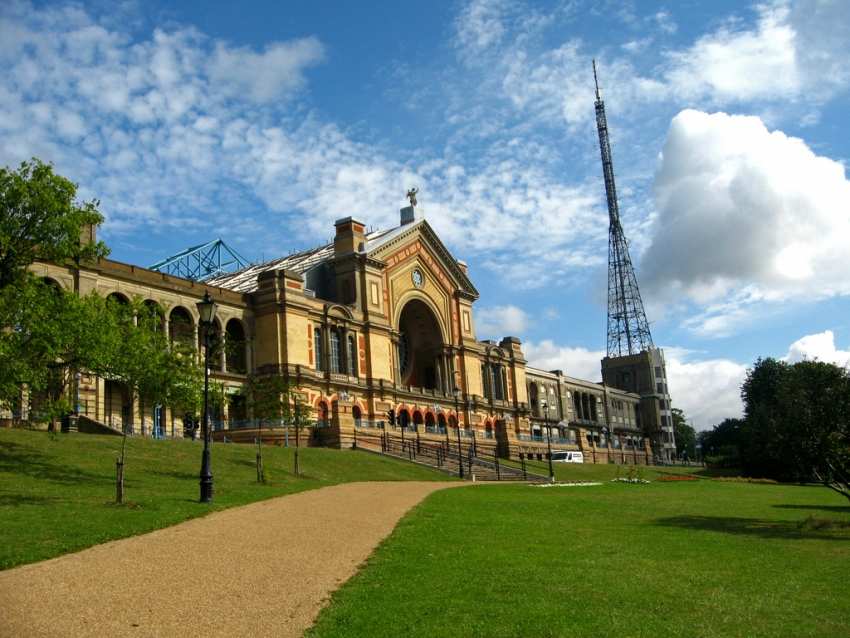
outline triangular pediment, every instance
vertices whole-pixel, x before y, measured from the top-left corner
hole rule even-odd
[[[399,257],[399,253],[407,248],[416,240],[420,240],[439,263],[443,270],[451,280],[454,287],[471,299],[478,299],[479,293],[469,278],[425,219],[397,228],[367,246],[367,256],[385,262]]]

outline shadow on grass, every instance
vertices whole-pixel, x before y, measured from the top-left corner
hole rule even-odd
[[[815,505],[809,504],[780,504],[772,506],[776,508],[787,509],[816,510],[839,513],[846,513],[850,514],[850,506]]]
[[[190,480],[199,478],[199,470],[195,472],[178,471],[150,470],[147,473],[154,475],[162,476],[182,480]]]
[[[111,478],[66,465],[61,465],[61,461],[54,459],[26,446],[6,441],[0,441],[0,473],[6,472],[64,484],[75,484],[83,481],[95,483],[111,483]]]
[[[0,507],[5,506],[37,505],[39,506],[57,502],[61,500],[59,497],[49,496],[41,496],[14,494],[0,494]]]
[[[850,533],[841,532],[829,533],[834,530],[820,529],[812,529],[804,525],[802,521],[790,521],[732,517],[692,516],[675,516],[656,520],[655,524],[660,526],[727,533],[731,534],[755,536],[770,539],[814,539],[844,541],[850,541]]]

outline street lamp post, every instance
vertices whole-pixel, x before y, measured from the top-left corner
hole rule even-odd
[[[212,502],[213,490],[213,478],[211,470],[210,447],[209,389],[210,331],[212,327],[216,312],[216,305],[211,298],[207,290],[202,300],[196,304],[200,317],[200,322],[204,330],[204,344],[205,348],[204,367],[204,396],[203,419],[203,430],[204,444],[200,477],[200,502],[207,503]]]
[[[464,477],[463,462],[460,436],[459,403],[459,398],[461,391],[456,385],[453,390],[454,400],[455,398],[456,418],[456,429],[458,449],[458,454],[459,476],[462,480]]]
[[[551,438],[551,431],[549,427],[549,406],[548,401],[544,399],[541,402],[541,406],[543,407],[545,416],[545,423],[547,434],[548,469],[550,482],[554,483],[554,474],[552,461]]]
[[[601,430],[602,434],[605,438],[605,444],[606,461],[610,463],[610,458],[609,451],[610,447],[609,432],[607,426],[603,426]]]

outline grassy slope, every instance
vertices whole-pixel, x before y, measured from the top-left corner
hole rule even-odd
[[[823,488],[705,481],[643,485],[608,484],[600,487],[548,488],[521,486],[481,486],[435,493],[408,515],[357,576],[336,592],[311,636],[644,636],[847,636],[850,605],[845,586],[850,560],[849,530],[802,531],[797,524],[810,515],[850,522],[850,508],[843,499]]]
[[[160,528],[206,513],[275,496],[338,483],[365,480],[445,480],[449,477],[431,470],[374,455],[315,448],[301,449],[302,478],[291,475],[293,449],[264,447],[264,463],[269,482],[263,486],[256,483],[255,448],[251,446],[215,444],[211,453],[215,487],[214,503],[210,506],[198,504],[198,478],[202,445],[198,442],[128,439],[125,476],[125,506],[114,506],[115,461],[122,440],[118,437],[82,435],[51,436],[43,432],[0,430],[0,569],[59,555],[103,542]]]

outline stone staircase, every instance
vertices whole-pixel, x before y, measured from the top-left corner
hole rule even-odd
[[[420,441],[412,437],[403,438],[392,433],[358,431],[355,448],[392,457],[433,468],[466,480],[487,481],[507,481],[548,482],[548,477],[503,464],[498,457],[482,453],[474,454],[471,445],[458,452],[458,447],[448,442],[438,443],[431,441]]]

